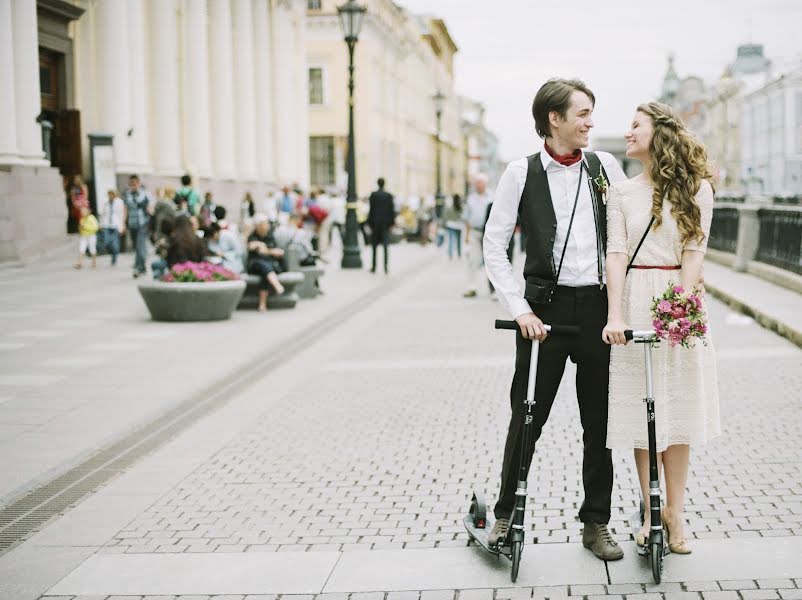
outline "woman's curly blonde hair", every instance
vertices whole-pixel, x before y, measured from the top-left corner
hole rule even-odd
[[[707,180],[712,186],[712,171],[709,165],[706,148],[686,128],[683,122],[670,106],[657,102],[650,102],[639,105],[636,110],[651,118],[653,126],[653,134],[649,149],[650,156],[649,175],[654,187],[652,199],[652,212],[655,229],[662,224],[662,210],[664,197],[670,202],[672,216],[676,219],[683,244],[693,240],[702,243],[704,235],[701,225],[701,211],[695,199],[703,180]]]

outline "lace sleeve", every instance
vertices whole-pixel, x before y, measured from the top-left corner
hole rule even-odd
[[[622,197],[615,184],[611,184],[608,193],[608,197],[606,210],[607,220],[607,254],[614,253],[628,253],[626,224],[623,206]]]
[[[702,252],[706,251],[711,225],[713,213],[714,197],[712,186],[705,179],[702,184],[695,198],[696,201],[699,206],[701,214],[701,227],[703,231],[704,237],[701,243],[694,239],[687,241],[684,246],[683,250],[694,250]]]

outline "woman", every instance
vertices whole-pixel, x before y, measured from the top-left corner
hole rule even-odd
[[[455,247],[458,258],[461,258],[461,237],[464,226],[462,219],[462,203],[459,194],[454,194],[452,200],[452,205],[446,208],[444,216],[445,226],[448,236],[448,253],[449,259],[452,259],[454,249]]]
[[[643,175],[611,185],[607,202],[608,240],[607,248],[608,322],[601,335],[606,343],[615,345],[611,351],[607,447],[634,450],[643,499],[649,499],[649,468],[647,422],[642,400],[646,388],[642,350],[633,344],[627,345],[623,334],[626,329],[652,329],[650,311],[653,298],[663,293],[672,282],[689,291],[700,286],[702,264],[711,225],[714,196],[705,147],[691,135],[669,106],[651,101],[638,107],[627,138],[626,155],[643,163]],[[719,404],[714,350],[708,333],[704,343],[698,339],[693,348],[671,347],[663,342],[654,351],[653,370],[658,460],[664,473],[666,496],[663,519],[670,550],[680,555],[692,552],[684,533],[683,510],[691,444],[702,444],[720,434]],[[649,512],[645,511],[643,527],[635,538],[639,546],[647,543],[650,525]],[[634,254],[633,268],[627,277],[627,266]]]
[[[84,207],[89,208],[89,202],[88,189],[79,175],[74,175],[65,187],[67,199],[68,214],[67,227],[68,233],[78,233],[78,224],[81,218],[81,214]]]
[[[277,246],[266,215],[257,213],[254,218],[255,229],[248,238],[247,242],[248,256],[248,272],[259,276],[260,283],[259,288],[259,300],[258,309],[261,313],[267,310],[267,303],[268,291],[272,288],[279,296],[285,292],[284,288],[277,278],[280,268],[279,260],[283,257],[284,251]]]
[[[189,261],[194,262],[203,262],[209,253],[205,242],[196,235],[192,224],[190,218],[185,215],[180,215],[176,217],[167,250],[166,257],[167,266],[170,268],[177,264]]]

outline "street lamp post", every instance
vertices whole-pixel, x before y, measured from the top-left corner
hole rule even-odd
[[[355,158],[354,111],[354,51],[367,8],[358,4],[353,0],[349,0],[346,4],[337,7],[349,54],[349,80],[348,84],[349,96],[348,104],[349,114],[348,151],[347,157],[348,171],[348,182],[346,204],[346,213],[343,255],[341,264],[342,268],[362,268],[362,264],[357,232],[358,228],[356,210],[357,204]]]
[[[442,192],[441,173],[441,119],[445,102],[447,98],[440,90],[432,97],[435,105],[436,123],[436,182],[435,205],[435,214],[438,219],[442,218],[444,203],[444,196]]]

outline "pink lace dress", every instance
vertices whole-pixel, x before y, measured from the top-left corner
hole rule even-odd
[[[698,338],[693,348],[671,347],[663,341],[653,352],[653,378],[657,447],[658,453],[671,445],[704,443],[720,434],[720,415],[715,356],[712,340],[708,331],[705,347]],[[615,449],[648,448],[646,413],[644,401],[646,390],[643,349],[640,344],[614,345],[611,350],[607,447]],[[631,258],[650,221],[653,187],[639,180],[629,180],[611,184],[607,202],[608,236],[607,253],[624,252]],[[656,230],[649,231],[634,263],[638,265],[659,266],[680,265],[683,249],[705,251],[711,224],[714,198],[711,186],[704,181],[695,199],[700,207],[705,238],[701,245],[691,241],[683,246],[676,221],[670,213],[670,203],[664,203],[662,225]],[[623,293],[623,319],[630,327],[637,330],[652,329],[650,311],[653,298],[666,290],[670,282],[679,284],[679,270],[632,269],[627,276]]]

